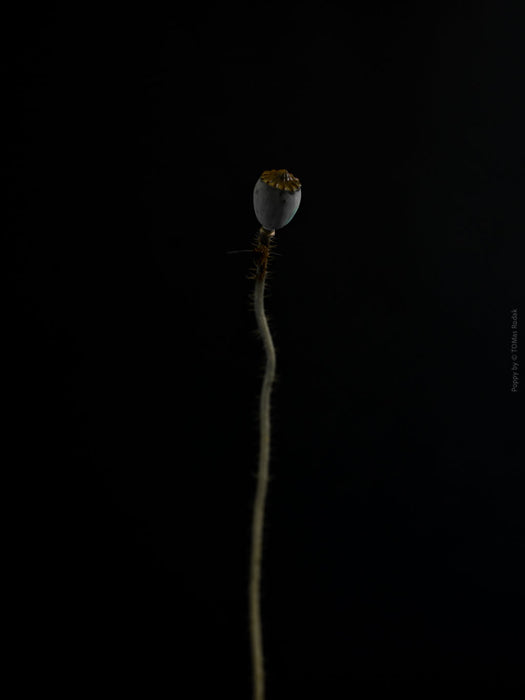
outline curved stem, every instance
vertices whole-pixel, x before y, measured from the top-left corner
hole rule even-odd
[[[264,517],[265,505],[269,476],[270,438],[270,401],[272,385],[275,377],[276,354],[264,308],[264,293],[266,272],[269,250],[271,232],[261,229],[256,253],[260,256],[256,266],[254,301],[255,315],[266,353],[266,364],[260,397],[259,418],[259,451],[257,485],[253,512],[251,561],[249,595],[250,625],[254,689],[253,700],[264,700],[265,686],[264,661],[262,636],[260,594]]]

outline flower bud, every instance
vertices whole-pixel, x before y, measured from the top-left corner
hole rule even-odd
[[[266,230],[273,231],[281,228],[289,223],[297,211],[301,200],[301,184],[299,180],[285,169],[264,171],[255,186],[253,196],[255,213],[259,222]]]

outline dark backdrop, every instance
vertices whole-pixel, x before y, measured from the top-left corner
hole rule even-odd
[[[523,389],[511,363],[522,361],[524,186],[523,18],[518,3],[448,3],[310,4],[244,3],[244,8],[153,6],[46,4],[38,9],[12,10],[3,21],[4,130],[3,189],[6,198],[2,261],[8,288],[3,307],[4,487],[4,577],[9,583],[10,653],[19,681],[76,694],[87,686],[157,697],[156,684],[177,697],[251,696],[247,601],[249,542],[257,443],[257,402],[264,360],[250,305],[250,254],[227,252],[250,247],[257,228],[251,192],[262,170],[286,167],[303,182],[302,206],[291,224],[278,233],[266,300],[279,360],[273,403],[273,443],[262,583],[269,698],[336,697],[399,687],[425,693],[439,686],[515,688],[523,684],[525,555]],[[512,309],[518,309],[518,347],[512,351]]]

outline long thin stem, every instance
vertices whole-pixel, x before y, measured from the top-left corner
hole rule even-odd
[[[274,233],[261,228],[256,249],[256,260],[254,306],[257,325],[263,341],[266,355],[266,363],[260,398],[259,427],[260,433],[257,484],[253,511],[251,563],[249,591],[249,601],[253,678],[253,700],[264,700],[265,692],[265,680],[260,598],[260,589],[263,541],[264,515],[269,475],[270,439],[270,401],[272,385],[275,377],[276,359],[275,350],[264,308],[264,296],[266,272],[271,237]]]

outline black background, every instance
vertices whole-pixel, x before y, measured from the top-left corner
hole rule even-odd
[[[279,361],[273,401],[273,443],[263,571],[263,614],[269,698],[341,697],[378,690],[523,686],[525,517],[524,510],[523,387],[511,392],[511,309],[524,313],[524,22],[517,3],[258,4],[184,7],[57,4],[14,11],[3,20],[4,184],[6,198],[2,262],[9,289],[2,314],[4,359],[4,559],[12,666],[22,682],[73,694],[88,687],[158,696],[157,687],[180,697],[251,697],[247,599],[250,526],[257,450],[257,403],[264,360],[251,309],[250,254],[226,252],[250,247],[258,226],[252,209],[252,189],[263,169],[287,168],[303,182],[301,208],[292,222],[278,233],[266,300]]]

